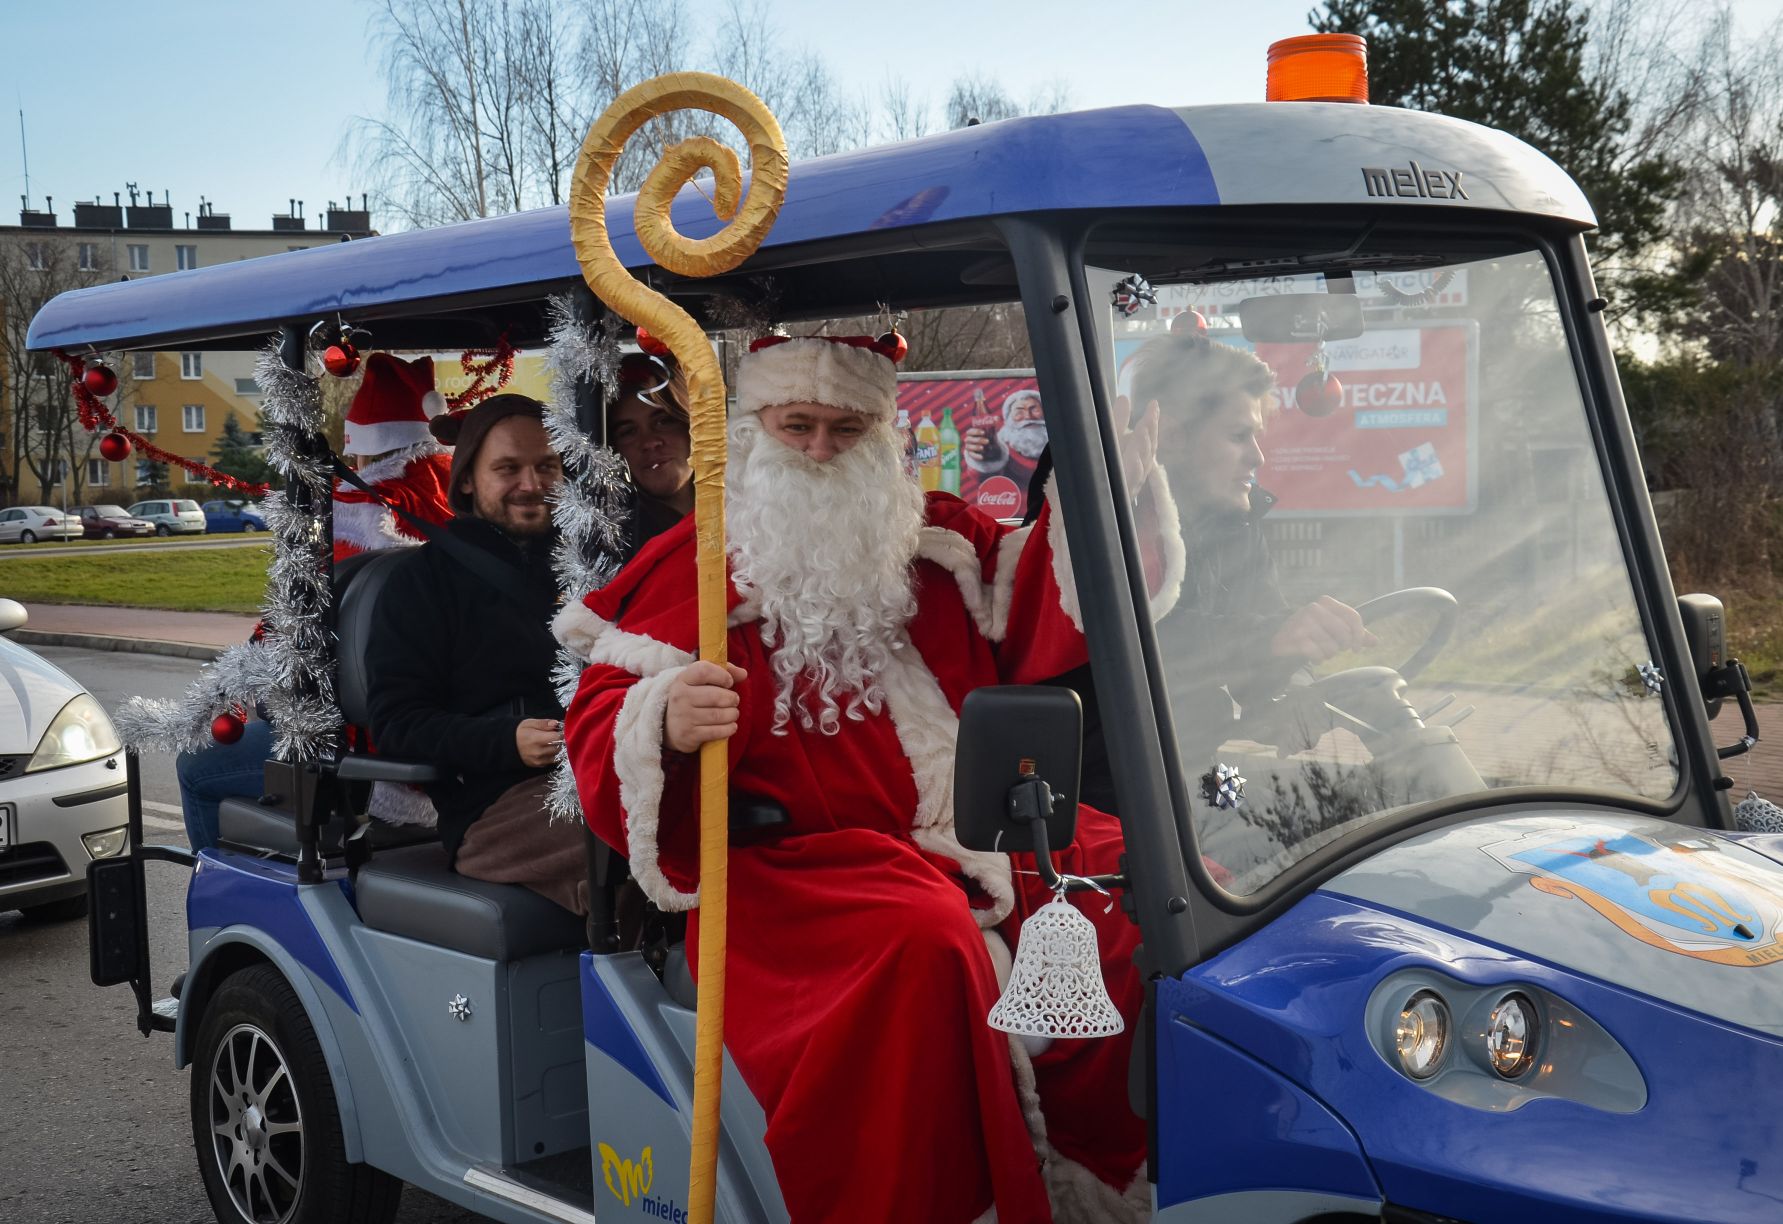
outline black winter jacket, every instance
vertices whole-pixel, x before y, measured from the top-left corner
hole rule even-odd
[[[550,559],[552,536],[515,541],[487,522],[461,514],[446,526],[455,539],[489,554],[514,572],[506,591],[499,590],[436,543],[424,543],[396,563],[375,609],[367,653],[372,741],[379,753],[436,764],[446,777],[425,788],[439,813],[442,844],[453,859],[468,828],[506,789],[546,771],[523,765],[516,741],[516,727],[524,718],[562,718],[563,712],[550,680],[557,647],[549,627],[559,599]]]

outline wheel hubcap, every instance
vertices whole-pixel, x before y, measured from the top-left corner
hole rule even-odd
[[[292,1079],[281,1051],[267,1034],[255,1026],[243,1024],[231,1029],[217,1048],[210,1068],[209,1115],[216,1168],[238,1213],[253,1224],[283,1224],[294,1215],[303,1174],[304,1148],[301,1113]]]

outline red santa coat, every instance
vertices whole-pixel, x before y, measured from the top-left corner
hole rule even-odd
[[[793,727],[773,735],[774,682],[755,611],[731,589],[730,660],[747,670],[738,732],[729,740],[732,790],[780,802],[790,824],[731,851],[726,1046],[768,1116],[767,1143],[793,1220],[969,1221],[994,1209],[1003,1224],[1063,1219],[1136,1219],[1148,1205],[1134,1184],[1144,1153],[1144,1131],[1122,1092],[1142,987],[1130,960],[1138,932],[1104,897],[1073,898],[1099,928],[1106,980],[1130,1027],[1120,1038],[1057,1043],[1035,1060],[984,1021],[999,989],[981,927],[995,927],[1013,948],[1022,918],[1050,898],[1020,858],[964,851],[952,833],[952,771],[958,708],[971,689],[1015,675],[1018,662],[1081,664],[1085,647],[1057,580],[1070,574],[1047,507],[1034,527],[1011,531],[947,494],[931,494],[914,573],[918,610],[907,630],[911,645],[881,677],[886,709],[827,736]],[[588,662],[565,722],[568,750],[590,827],[629,856],[633,875],[660,907],[685,910],[698,905],[694,759],[663,751],[662,730],[669,685],[692,660],[697,636],[692,518],[649,544],[608,586],[558,616],[558,637]],[[1114,820],[1086,808],[1060,869],[1081,875],[1114,870],[1122,843]]]
[[[427,522],[442,524],[454,515],[449,503],[451,452],[431,440],[394,453],[359,470],[357,475],[383,499],[382,503],[354,487],[337,482],[332,497],[334,556],[336,562],[359,553],[420,544],[423,538],[413,525],[389,507],[397,507]]]

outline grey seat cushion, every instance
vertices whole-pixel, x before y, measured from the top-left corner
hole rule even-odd
[[[269,852],[284,857],[295,858],[299,852],[295,823],[290,816],[275,808],[264,807],[252,799],[232,798],[223,800],[219,806],[219,838],[232,847]],[[373,821],[370,834],[374,849],[438,841],[437,830],[423,826],[396,826]],[[333,822],[322,827],[319,850],[326,856],[340,851],[341,828]]]
[[[545,952],[583,949],[587,942],[582,919],[524,887],[476,881],[449,870],[444,849],[436,844],[409,847],[376,854],[356,875],[355,890],[361,921],[368,927],[495,961],[510,961]]]

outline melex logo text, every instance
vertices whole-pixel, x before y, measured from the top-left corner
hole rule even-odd
[[[1414,160],[1403,168],[1361,167],[1367,195],[1371,197],[1403,197],[1469,200],[1469,196],[1462,184],[1463,172],[1441,169],[1426,169]]]
[[[687,1224],[687,1210],[673,1200],[649,1197],[654,1178],[652,1147],[645,1146],[636,1162],[622,1158],[605,1142],[598,1145],[602,1161],[602,1172],[606,1187],[626,1208],[635,1204],[645,1216],[666,1221],[670,1224]]]

